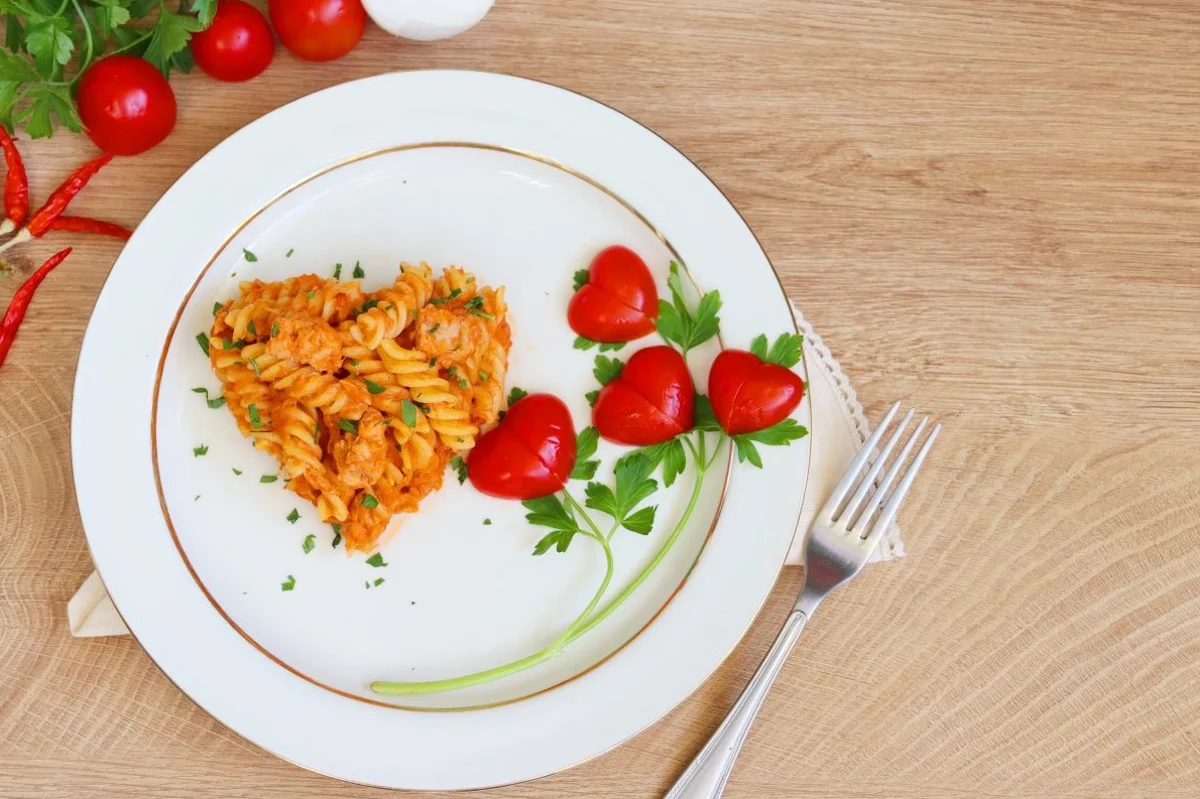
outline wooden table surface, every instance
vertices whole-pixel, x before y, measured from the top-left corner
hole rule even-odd
[[[806,315],[831,344],[873,415],[897,397],[940,416],[947,429],[903,516],[909,556],[870,571],[823,607],[769,698],[726,794],[731,797],[942,799],[949,797],[1195,797],[1200,795],[1200,6],[1192,2],[983,0],[815,2],[804,0],[502,0],[483,23],[465,36],[427,47],[395,42],[375,28],[349,57],[326,65],[306,64],[281,51],[265,76],[246,85],[220,85],[198,74],[176,79],[181,121],[167,142],[145,155],[116,162],[81,196],[80,209],[134,226],[168,186],[206,151],[253,118],[313,90],[393,69],[452,67],[508,72],[555,82],[609,103],[666,136],[720,184],[754,228]],[[68,633],[63,605],[91,569],[72,489],[68,445],[72,376],[88,314],[120,247],[79,238],[76,255],[44,284],[0,379],[0,791],[4,797],[358,797],[384,794],[310,774],[256,749],[208,717],[169,683],[130,637],[75,641]],[[788,569],[757,626],[717,675],[661,723],[612,753],[556,777],[484,794],[508,797],[659,797],[714,728],[767,648],[801,575]],[[86,139],[63,132],[50,141],[22,142],[37,198],[93,149]],[[0,290],[0,308],[31,267],[72,236],[22,249]]]

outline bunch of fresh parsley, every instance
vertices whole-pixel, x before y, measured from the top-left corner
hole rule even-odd
[[[217,0],[181,0],[169,3],[164,0],[0,0],[0,13],[5,17],[5,47],[0,60],[0,123],[10,132],[21,125],[32,139],[51,136],[57,123],[75,132],[82,128],[74,97],[75,84],[88,67],[103,55],[121,53],[143,57],[167,76],[173,68],[188,73],[194,61],[187,46],[192,34],[208,27],[215,13]]]

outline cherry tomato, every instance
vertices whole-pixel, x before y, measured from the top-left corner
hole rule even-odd
[[[103,150],[118,155],[132,155],[144,152],[164,140],[175,124],[177,109],[175,97],[167,81],[157,69],[141,58],[125,55],[112,55],[96,62],[80,77],[77,94],[80,117],[90,138]]]
[[[268,14],[282,44],[299,57],[313,61],[323,61],[339,58],[354,48],[362,37],[366,23],[366,14],[360,0],[268,0]]]
[[[602,388],[593,407],[593,423],[603,438],[622,444],[644,446],[666,441],[690,429],[693,425],[695,392],[687,363],[677,350],[667,346],[656,346],[637,351],[627,362],[620,376]]]
[[[588,271],[588,281],[575,293],[568,307],[568,320],[572,329],[581,336],[600,342],[625,342],[634,340],[653,332],[658,311],[658,295],[653,279],[643,260],[631,250],[623,246],[615,245],[602,250],[593,260]]]
[[[788,417],[800,403],[804,393],[804,383],[794,372],[780,365],[765,362],[752,353],[739,350],[725,350],[718,355],[711,367],[708,384],[709,396],[715,416],[723,429],[731,435],[754,432],[771,426]]]
[[[531,394],[516,402],[508,411],[498,426],[478,439],[467,460],[468,474],[474,487],[486,494],[503,498],[524,500],[542,497],[558,491],[565,485],[574,467],[576,456],[576,438],[570,412],[562,401],[550,394]]]
[[[264,15],[257,8],[243,0],[219,0],[214,18],[208,28],[192,35],[190,46],[196,63],[204,72],[219,80],[235,82],[246,81],[262,73],[270,63],[274,54],[274,35]]]

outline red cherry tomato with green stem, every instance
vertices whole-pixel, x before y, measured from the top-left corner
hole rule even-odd
[[[510,408],[498,426],[479,438],[467,458],[468,474],[473,486],[483,493],[502,498],[524,500],[543,497],[562,489],[574,468],[576,457],[576,437],[570,412],[561,400],[549,394],[531,394],[521,399]]]
[[[608,440],[627,445],[646,446],[667,441],[693,427],[695,391],[686,362],[678,351],[668,346],[654,346],[634,353],[624,367],[620,376],[602,387],[593,408],[593,422],[601,436]]]
[[[96,62],[83,73],[77,86],[77,99],[80,117],[89,136],[101,149],[116,155],[134,155],[150,149],[164,140],[174,127],[177,111],[175,96],[163,75],[145,59],[126,55],[112,55]]]
[[[284,46],[301,58],[313,61],[325,61],[339,58],[352,50],[363,36],[367,18],[361,0],[269,0],[268,12],[276,33]]]
[[[785,367],[764,361],[752,353],[739,350],[725,350],[718,355],[710,370],[708,384],[709,398],[718,423],[730,436],[754,432],[773,426],[788,417],[800,403],[804,393],[804,383],[800,377]]]
[[[254,6],[243,0],[219,0],[214,18],[208,28],[192,35],[190,46],[196,63],[205,73],[218,80],[234,82],[246,81],[262,73],[272,61],[275,47],[274,35],[264,15]]]
[[[602,250],[593,260],[587,272],[587,281],[577,290],[568,307],[568,320],[571,327],[578,335],[595,341],[611,343],[632,341],[654,332],[658,308],[658,295],[653,279],[645,263],[635,252],[623,246],[615,245]]]

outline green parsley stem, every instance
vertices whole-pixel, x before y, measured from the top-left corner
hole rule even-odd
[[[86,54],[78,69],[77,74],[82,74],[92,62],[93,58],[93,39],[91,25],[84,12],[78,0],[70,0],[82,25],[85,34]]]
[[[595,627],[615,611],[649,576],[665,558],[685,528],[700,498],[708,466],[697,458],[695,480],[689,500],[681,517],[653,558],[631,582],[601,610],[571,631],[563,645],[568,645]],[[690,447],[690,439],[684,439]],[[698,432],[699,436],[703,437],[703,432]]]
[[[603,549],[606,563],[606,570],[603,580],[587,606],[555,641],[551,643],[547,649],[553,650],[556,655],[573,639],[572,635],[577,628],[588,619],[608,589],[614,572],[614,560],[611,548],[605,536],[595,535],[594,537]]]

